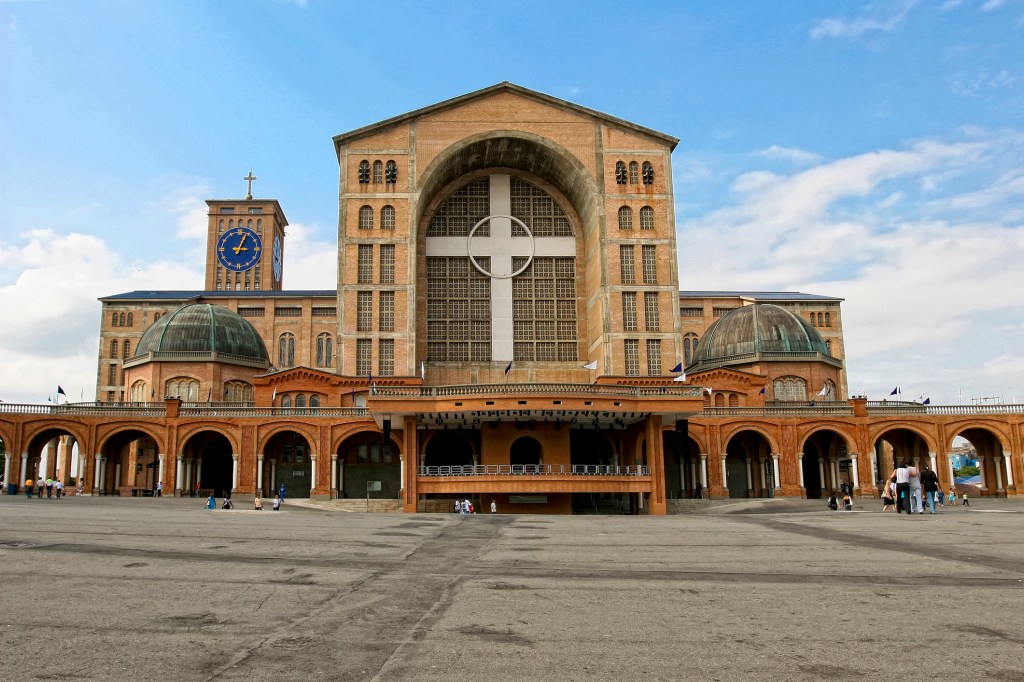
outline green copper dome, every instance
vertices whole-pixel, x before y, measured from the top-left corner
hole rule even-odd
[[[825,341],[817,330],[799,316],[780,306],[764,303],[759,303],[738,308],[730,312],[711,325],[699,341],[692,362],[687,368],[689,372],[760,361],[789,361],[794,359],[821,360],[839,367],[841,362],[832,357]]]
[[[134,356],[126,366],[149,360],[178,361],[215,361],[264,367],[270,366],[268,352],[262,339],[253,326],[236,313],[222,306],[207,304],[190,304],[162,317],[146,330],[139,342]]]

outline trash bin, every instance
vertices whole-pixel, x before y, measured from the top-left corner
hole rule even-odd
[[[18,487],[16,483],[8,483],[7,491],[8,495],[16,495]]]

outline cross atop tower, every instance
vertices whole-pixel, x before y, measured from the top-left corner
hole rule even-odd
[[[246,177],[242,178],[248,182],[248,189],[247,194],[245,198],[247,200],[252,200],[253,198],[251,189],[252,187],[252,181],[259,179],[255,176],[254,176],[251,168],[249,173]]]

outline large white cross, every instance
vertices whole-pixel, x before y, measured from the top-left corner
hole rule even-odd
[[[489,257],[491,278],[491,353],[493,361],[512,361],[514,351],[514,338],[512,292],[513,257],[534,255],[547,257],[576,255],[576,242],[574,237],[544,237],[533,240],[535,247],[531,249],[531,237],[512,235],[511,204],[510,175],[490,175],[489,215],[494,216],[490,221],[489,237],[474,235],[472,242],[472,254],[477,257]],[[427,237],[426,242],[426,256],[469,257],[469,240],[465,237]]]

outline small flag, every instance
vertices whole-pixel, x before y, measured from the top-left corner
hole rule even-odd
[[[227,387],[225,387],[224,392],[224,397],[227,398],[229,394],[229,388]]]
[[[682,372],[683,368],[682,363],[678,363],[671,371],[674,373]]]
[[[52,402],[52,396],[48,396],[48,399],[47,397],[48,402]]]
[[[766,395],[766,387],[762,387],[759,392],[758,395]]]
[[[812,407],[814,407],[816,403],[814,402],[816,401],[812,400],[809,402],[809,406]]]
[[[66,397],[66,394],[63,388],[59,385],[58,384],[57,393],[59,395],[65,395]]]
[[[422,360],[421,363],[420,371],[421,377],[421,381],[425,382],[425,364]]]
[[[504,373],[507,377],[512,367],[513,361],[510,360],[504,371]]]
[[[208,392],[208,397],[207,401],[208,403],[212,402],[212,386],[211,386]]]
[[[713,389],[709,387],[705,387],[704,389],[708,394],[709,396],[713,394]]]
[[[273,390],[272,397],[272,406],[276,399],[277,387],[275,386]]]
[[[823,397],[827,396],[827,395],[829,391],[829,387],[826,383],[818,394],[818,396]]]
[[[925,399],[922,404],[925,405],[930,405],[930,398],[925,398]]]
[[[684,373],[679,376],[676,377],[672,380],[675,382],[684,382],[688,379],[685,373]]]
[[[900,390],[898,386],[896,386],[890,393],[889,395],[895,395],[899,394]]]
[[[598,362],[599,361],[595,360],[590,363],[586,364],[583,365],[583,368],[589,370],[596,370],[598,366]]]

